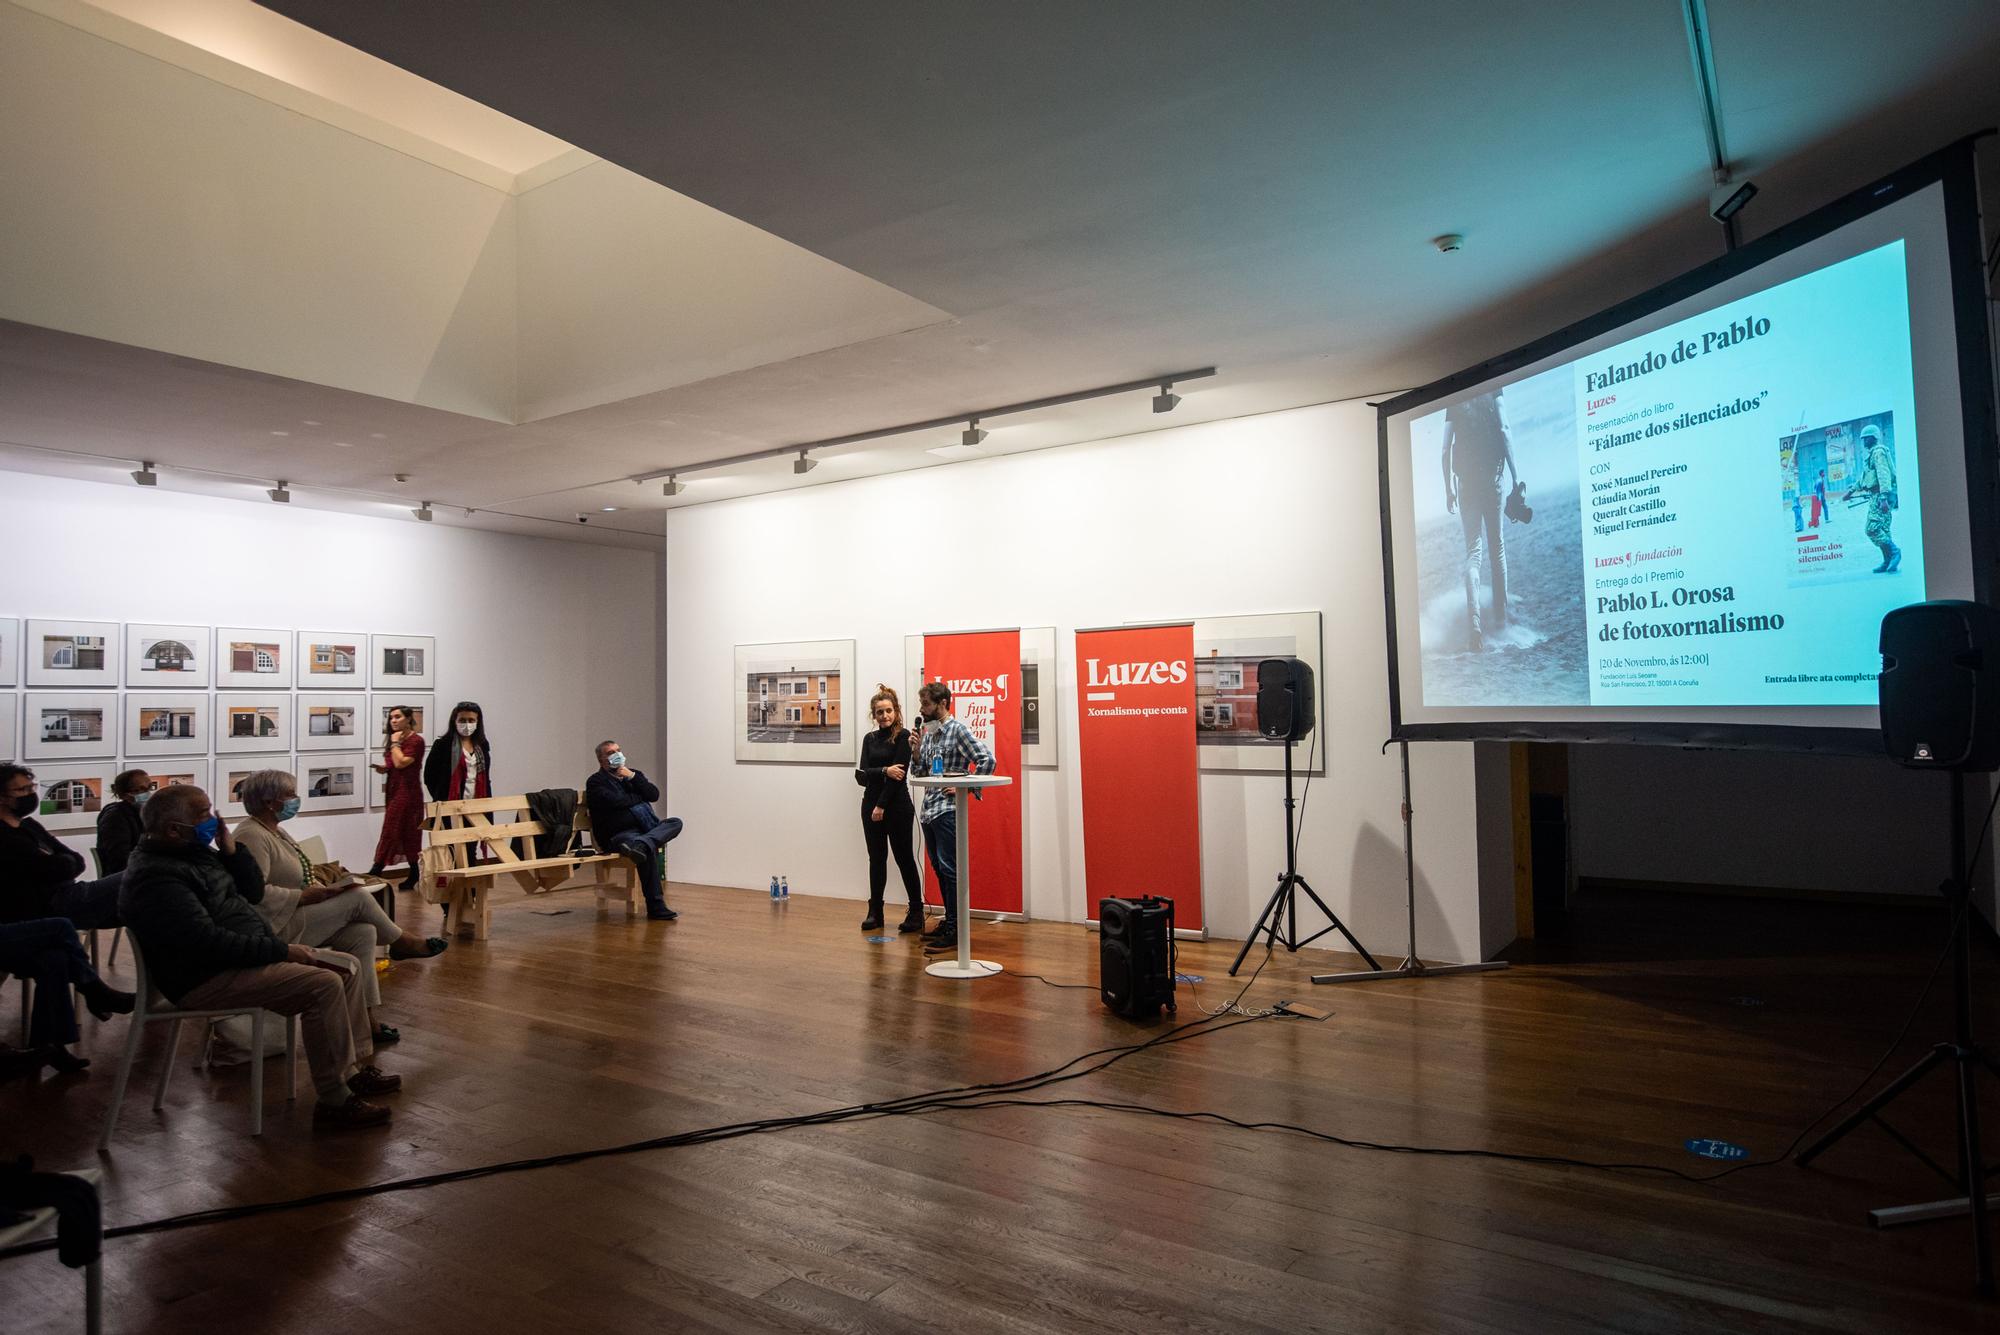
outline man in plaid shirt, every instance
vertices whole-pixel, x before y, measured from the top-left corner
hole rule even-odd
[[[995,767],[994,753],[951,713],[951,691],[942,681],[923,684],[917,695],[924,726],[913,748],[911,774],[930,775],[933,759],[941,756],[945,772],[991,774]],[[954,792],[942,786],[926,789],[920,816],[927,856],[940,884],[944,906],[944,920],[926,936],[926,953],[956,951],[958,938],[956,852],[957,817]]]

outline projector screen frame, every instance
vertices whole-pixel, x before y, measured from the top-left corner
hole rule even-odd
[[[1879,756],[1882,752],[1880,728],[1727,723],[1710,717],[1687,721],[1459,721],[1412,724],[1403,719],[1392,520],[1389,419],[1518,370],[1671,306],[1934,185],[1941,187],[1964,436],[1967,511],[1974,601],[1989,603],[1994,585],[1994,517],[2000,506],[2000,468],[1996,468],[1994,380],[1977,187],[1975,145],[1990,129],[1960,139],[1703,265],[1543,337],[1377,404],[1378,463],[1391,741],[1499,740],[1642,744],[1715,749],[1746,749]]]

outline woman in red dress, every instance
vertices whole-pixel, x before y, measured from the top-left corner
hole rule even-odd
[[[387,738],[382,763],[370,767],[385,776],[385,806],[382,830],[374,856],[370,874],[379,875],[385,865],[406,859],[409,872],[399,888],[407,891],[417,886],[421,856],[421,830],[425,809],[420,780],[426,741],[415,731],[412,711],[403,705],[390,708],[386,723]]]

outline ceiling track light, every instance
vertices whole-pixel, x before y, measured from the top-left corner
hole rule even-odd
[[[291,499],[287,481],[280,479],[275,487],[267,490],[266,494],[272,502],[282,504],[289,503]]]
[[[434,516],[431,502],[427,500],[418,508],[411,511],[414,517],[421,522],[433,522]]]
[[[147,487],[157,486],[159,478],[152,461],[143,461],[140,469],[129,473],[136,485]]]
[[[1166,400],[1180,401],[1171,391],[1174,385],[1217,375],[1216,367],[1210,366],[1153,375],[1143,379],[1051,395],[1041,398],[951,414],[941,417],[866,430],[800,444],[776,446],[732,455],[681,463],[672,467],[611,479],[589,485],[609,485],[619,482],[647,483],[682,473],[715,471],[771,461],[795,453],[794,474],[806,473],[818,462],[809,457],[808,451],[833,449],[904,435],[933,432],[966,423],[957,448],[975,447],[990,434],[978,425],[983,419],[1020,414],[1142,391],[1159,390],[1153,401],[1156,413],[1171,410],[1160,405]]]
[[[679,481],[676,475],[670,474],[662,485],[662,495],[668,497],[676,496],[685,492],[685,484]]]
[[[1172,382],[1163,382],[1159,388],[1159,393],[1151,400],[1153,413],[1161,414],[1170,412],[1182,402],[1181,397],[1172,392]]]

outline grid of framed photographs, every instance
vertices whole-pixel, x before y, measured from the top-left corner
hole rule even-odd
[[[336,811],[381,805],[368,766],[391,706],[409,707],[422,734],[435,711],[436,638],[419,635],[0,617],[0,759],[33,763],[43,794],[39,819],[52,830],[91,828],[119,770],[144,767],[158,784],[215,781],[217,803],[227,817],[244,814],[233,787],[255,770],[281,767],[298,775],[303,811]]]

